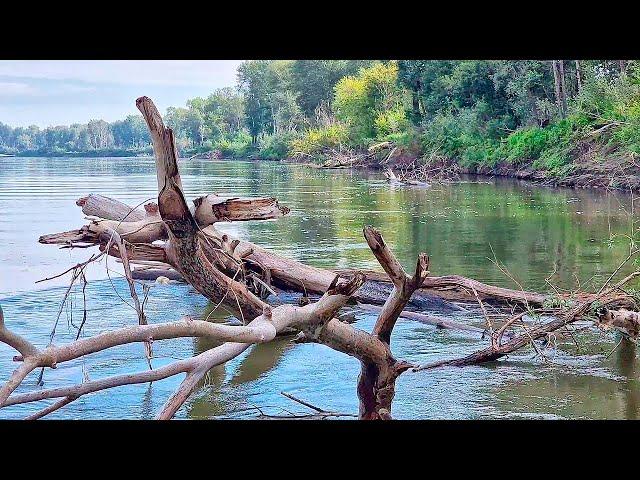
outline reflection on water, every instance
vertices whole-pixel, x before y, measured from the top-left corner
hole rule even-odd
[[[361,235],[363,224],[378,226],[404,265],[411,266],[420,250],[430,254],[432,274],[460,274],[503,286],[515,287],[491,262],[494,254],[525,287],[547,291],[546,277],[563,289],[600,281],[629,253],[622,238],[609,241],[613,235],[627,234],[632,227],[630,198],[624,194],[533,187],[516,181],[501,180],[424,188],[393,188],[376,173],[317,170],[273,163],[198,161],[181,162],[181,172],[188,199],[206,192],[240,195],[274,195],[292,210],[289,216],[273,221],[231,224],[221,228],[297,259],[320,267],[378,267]],[[75,228],[84,222],[75,199],[92,191],[113,197],[133,205],[155,197],[156,183],[152,159],[50,159],[2,158],[0,162],[0,299],[9,325],[41,346],[47,343],[67,278],[37,284],[33,282],[89,257],[88,250],[63,250],[37,244],[38,235]],[[572,343],[565,343],[547,363],[524,351],[496,365],[405,374],[399,379],[394,411],[397,418],[485,418],[489,417],[638,418],[640,405],[639,369],[633,345],[623,342],[606,360],[618,339],[582,334],[583,349],[578,353]],[[359,367],[356,361],[319,344],[294,345],[286,338],[254,347],[232,361],[211,371],[197,394],[178,412],[178,418],[231,418],[256,416],[252,404],[276,414],[302,408],[279,394],[285,390],[327,409],[351,413],[357,412],[355,385]],[[59,418],[152,418],[182,379],[177,377],[147,385],[126,387],[81,398],[50,417]],[[476,334],[440,330],[403,320],[394,332],[394,353],[418,364],[468,353],[482,345]],[[89,273],[87,335],[135,322],[136,314],[117,297],[128,298],[127,285],[117,273],[121,267],[111,259],[112,281],[106,278],[104,265],[93,266]],[[146,368],[141,345],[131,345],[94,355],[45,373],[46,388],[82,381],[85,371],[91,379]],[[182,314],[207,317],[211,306],[187,285],[154,286],[147,311],[151,322],[174,320]],[[216,345],[202,338],[155,343],[156,367],[203,351]],[[81,292],[73,291],[72,304],[64,310],[55,341],[61,343],[74,339],[76,321],[82,314]],[[14,367],[11,350],[0,345],[0,380],[6,379]],[[26,416],[44,405],[3,408],[1,418]],[[356,311],[357,327],[370,329],[375,319],[370,312]],[[482,319],[458,315],[457,320],[482,325]],[[35,377],[30,377],[20,391],[35,389]],[[209,320],[227,321],[216,311]]]

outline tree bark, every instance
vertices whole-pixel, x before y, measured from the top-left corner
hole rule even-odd
[[[576,75],[577,87],[577,92],[579,93],[582,89],[582,82],[581,69],[580,62],[579,60],[575,60]]]
[[[428,274],[429,259],[426,254],[419,254],[414,276],[409,277],[386,244],[380,233],[372,227],[364,227],[364,236],[374,255],[393,283],[393,290],[381,310],[372,333],[384,346],[384,362],[361,359],[361,372],[359,377],[357,390],[360,401],[359,413],[361,419],[390,419],[392,403],[395,393],[395,382],[398,376],[410,366],[406,362],[398,361],[392,356],[390,348],[391,336],[392,331],[399,316],[414,292],[422,283]]]
[[[566,102],[565,91],[563,87],[564,83],[563,60],[552,60],[552,68],[554,76],[555,91],[556,97],[556,103],[561,117],[565,119],[566,113]]]
[[[288,207],[280,206],[276,198],[251,198],[221,197],[214,194],[210,194],[194,200],[195,209],[194,216],[199,225],[203,227],[219,222],[261,220],[278,218],[289,213]]]

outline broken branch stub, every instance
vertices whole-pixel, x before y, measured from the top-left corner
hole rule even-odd
[[[428,274],[429,260],[427,254],[421,253],[418,257],[413,277],[409,277],[393,253],[387,246],[381,234],[374,227],[366,226],[363,232],[368,244],[376,258],[394,284],[393,290],[382,307],[372,332],[373,336],[383,343],[384,361],[374,361],[362,360],[357,390],[360,401],[360,418],[367,419],[390,419],[392,402],[395,394],[395,382],[398,376],[409,368],[409,363],[396,360],[392,355],[390,349],[391,334],[399,316],[409,301],[411,296],[422,283]]]
[[[194,216],[200,226],[207,226],[217,222],[223,222],[273,219],[281,217],[289,213],[289,208],[284,206],[280,206],[276,198],[249,198],[223,197],[212,194],[194,199],[194,203],[195,207]]]
[[[145,213],[137,209],[134,209],[118,201],[102,195],[94,194],[89,194],[88,196],[79,198],[76,202],[78,206],[82,207],[82,211],[85,215],[119,221],[133,222],[142,220],[146,217]]]

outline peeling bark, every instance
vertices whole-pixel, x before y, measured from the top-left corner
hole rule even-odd
[[[279,205],[277,199],[273,198],[252,198],[222,197],[214,194],[210,194],[194,200],[195,209],[194,216],[200,226],[207,226],[214,223],[224,221],[237,221],[260,220],[279,218],[289,213],[289,208]]]

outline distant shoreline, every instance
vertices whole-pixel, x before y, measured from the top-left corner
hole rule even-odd
[[[153,156],[153,152],[125,151],[116,150],[116,151],[105,150],[106,151],[64,152],[21,152],[13,154],[0,154],[0,157],[26,157],[39,158],[62,157],[142,157]]]

